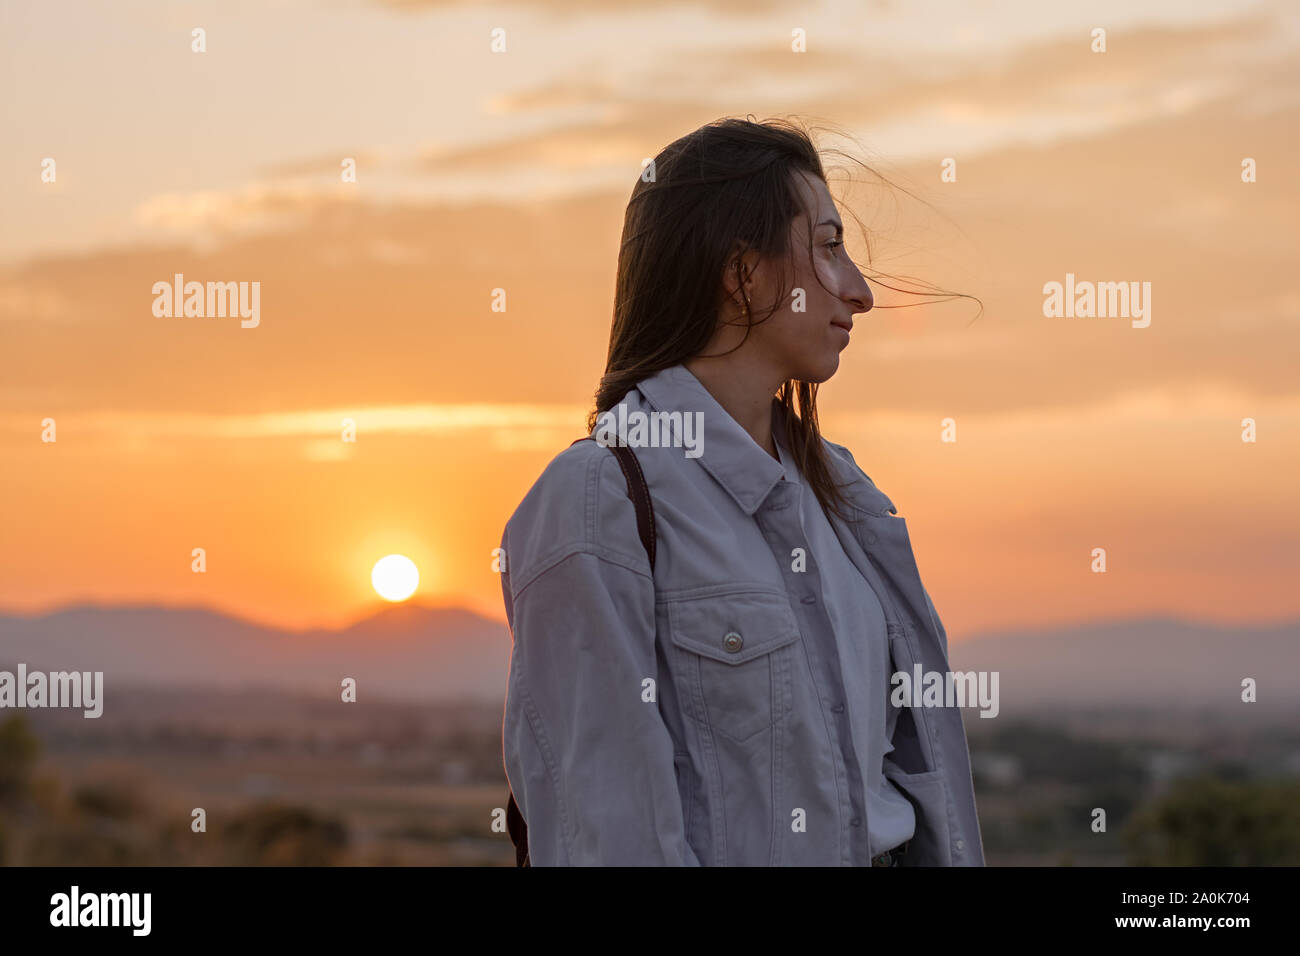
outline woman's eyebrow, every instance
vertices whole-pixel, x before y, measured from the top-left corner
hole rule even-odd
[[[827,219],[817,224],[817,228],[824,226],[834,226],[836,231],[837,236],[842,234],[843,230],[842,223],[835,219]]]

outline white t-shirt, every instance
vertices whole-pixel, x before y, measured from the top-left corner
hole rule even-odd
[[[890,741],[898,714],[888,703],[890,666],[886,620],[882,606],[872,587],[849,559],[813,491],[798,471],[791,453],[773,433],[787,481],[801,485],[801,519],[811,559],[820,573],[824,605],[834,633],[814,637],[834,642],[844,686],[843,695],[852,735],[852,744],[863,779],[861,788],[855,788],[854,802],[865,790],[869,846],[873,857],[913,837],[915,829],[915,810],[905,796],[883,776],[883,757],[894,749]]]

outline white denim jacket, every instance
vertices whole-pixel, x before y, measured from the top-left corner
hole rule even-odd
[[[594,441],[578,442],[553,459],[508,521],[504,535],[503,595],[513,640],[503,723],[504,767],[528,829],[531,865],[862,865],[869,861],[867,827],[850,801],[846,760],[847,714],[836,703],[836,679],[822,655],[810,654],[800,635],[827,625],[815,561],[800,569],[793,550],[806,547],[796,505],[800,486],[781,480],[784,468],[755,442],[683,365],[647,377],[622,400],[631,421],[637,412],[703,413],[698,447],[633,447],[648,483],[655,514],[656,560],[653,571],[640,541],[622,470],[611,450]],[[901,865],[985,865],[961,709],[918,705],[899,712],[883,772],[915,806],[916,830]],[[825,442],[830,468],[855,510],[852,522],[828,516],[850,559],[876,592],[885,611],[893,670],[947,672],[947,634],[921,582],[904,520],[842,446]],[[773,401],[774,428],[780,429],[784,410]]]

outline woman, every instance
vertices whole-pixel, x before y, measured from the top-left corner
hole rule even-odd
[[[508,522],[502,543],[507,562],[501,583],[513,641],[504,723],[504,766],[528,830],[531,865],[984,865],[964,728],[958,708],[890,705],[890,674],[948,671],[946,634],[918,575],[904,521],[844,448],[819,436],[815,388],[835,374],[856,314],[872,309],[872,291],[842,248],[842,229],[816,150],[806,132],[790,124],[725,120],[705,126],[666,147],[634,189],[625,218],[607,368],[587,427],[607,436],[616,428],[641,465],[654,511],[654,564],[639,540],[636,515],[619,461],[600,441],[578,441],[552,460]]]

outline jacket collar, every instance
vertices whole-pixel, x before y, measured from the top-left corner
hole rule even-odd
[[[731,496],[746,514],[753,515],[763,501],[784,475],[784,467],[759,446],[754,440],[717,401],[685,365],[680,364],[660,371],[638,383],[637,388],[656,412],[702,413],[702,453],[697,460]]]
[[[784,475],[784,466],[761,448],[684,365],[680,364],[660,371],[638,383],[637,388],[656,412],[702,412],[702,454],[697,460],[728,493],[745,512],[752,516]],[[854,463],[846,448],[823,440],[827,462],[835,481],[842,486],[848,500],[859,513],[855,520],[896,510],[893,504]],[[786,411],[774,397],[772,404],[772,426],[775,433],[782,434]]]

